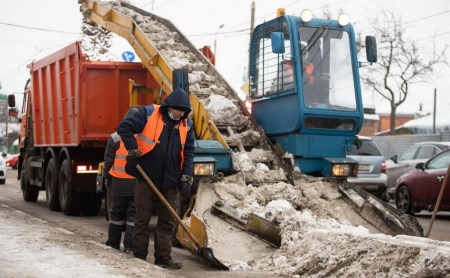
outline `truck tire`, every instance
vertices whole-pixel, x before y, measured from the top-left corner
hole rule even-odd
[[[101,207],[102,201],[102,195],[95,192],[89,192],[83,194],[83,206],[81,207],[81,211],[82,215],[89,216],[97,215],[99,212]]]
[[[23,198],[25,201],[30,202],[36,202],[38,198],[39,192],[39,188],[35,186],[29,184],[27,180],[26,169],[26,161],[24,161],[22,165],[22,168],[20,176],[20,184],[22,192]]]
[[[59,177],[59,197],[60,205],[61,209],[65,215],[78,216],[80,213],[81,202],[80,201],[80,194],[75,191],[72,186],[72,176],[70,162],[68,159],[64,159],[63,164],[62,162]]]
[[[50,210],[55,211],[60,211],[61,209],[59,201],[59,197],[58,190],[59,192],[56,167],[56,163],[54,159],[53,158],[49,160],[46,170],[45,179],[46,196],[47,204]]]

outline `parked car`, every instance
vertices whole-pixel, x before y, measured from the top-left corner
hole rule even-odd
[[[386,162],[387,164],[386,172],[388,176],[388,188],[387,192],[390,199],[394,199],[394,191],[397,180],[400,176],[414,169],[417,163],[424,162],[426,161],[434,155],[445,149],[450,148],[450,142],[423,142],[415,144],[406,150],[401,154],[392,156],[391,159]]]
[[[4,157],[6,157],[6,153],[3,153],[1,157],[0,155],[0,184],[5,184],[6,180],[6,163]]]
[[[348,156],[358,161],[358,173],[356,178],[348,178],[347,181],[351,184],[358,186],[372,194],[384,200],[387,200],[387,196],[386,191],[388,178],[386,174],[386,167],[385,158],[376,144],[371,138],[367,137],[359,136],[361,145],[358,149],[355,144],[349,153]]]
[[[415,169],[401,176],[398,180],[395,189],[395,200],[397,209],[405,213],[412,214],[424,210],[433,211],[443,183],[450,161],[450,149],[445,149],[425,162],[426,163],[421,162],[417,164]],[[441,211],[450,211],[450,186],[446,186],[442,200],[439,209]]]
[[[18,164],[18,160],[19,154],[11,154],[13,155],[8,155],[6,159],[6,166],[11,167],[14,169],[17,169]]]

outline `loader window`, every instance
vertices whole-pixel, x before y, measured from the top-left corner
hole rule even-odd
[[[265,25],[265,27],[257,30],[256,36],[252,46],[253,56],[250,64],[252,77],[251,78],[251,98],[258,98],[271,95],[278,92],[288,91],[294,89],[294,70],[293,63],[291,63],[291,46],[287,23],[281,20],[279,20],[270,25]],[[272,52],[271,37],[272,32],[284,32],[284,38],[285,52],[278,54]]]
[[[348,34],[341,30],[333,30],[325,26],[321,26],[317,28],[307,27],[299,27],[300,46],[302,59],[303,85],[304,102],[306,107],[313,109],[325,109],[351,111],[356,110],[356,98],[353,75],[352,61]]]

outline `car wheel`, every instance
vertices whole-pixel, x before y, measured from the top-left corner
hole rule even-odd
[[[5,184],[6,180],[7,179],[0,179],[0,184]]]
[[[18,169],[18,161],[17,159],[12,168],[14,169]]]
[[[46,192],[46,196],[47,204],[50,210],[55,211],[59,211],[61,210],[59,202],[59,197],[58,190],[59,192],[56,168],[56,164],[54,159],[50,159],[47,166],[46,171],[45,182]]]
[[[398,210],[404,213],[413,215],[413,202],[411,192],[409,188],[407,186],[403,185],[397,190],[396,199],[396,206]]]

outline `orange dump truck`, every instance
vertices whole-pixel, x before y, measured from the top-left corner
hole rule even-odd
[[[98,164],[102,161],[107,140],[127,111],[130,105],[129,80],[142,84],[157,91],[159,85],[149,73],[140,63],[88,61],[83,53],[79,42],[76,42],[30,65],[31,76],[26,85],[23,101],[20,127],[19,142],[20,155],[18,173],[24,200],[32,202],[36,201],[40,190],[45,190],[48,205],[51,210],[61,210],[67,215],[91,215],[99,213],[103,196],[96,192],[96,180]],[[153,94],[138,96],[137,104],[153,104]],[[9,98],[9,105],[14,108],[15,100],[12,94]]]

